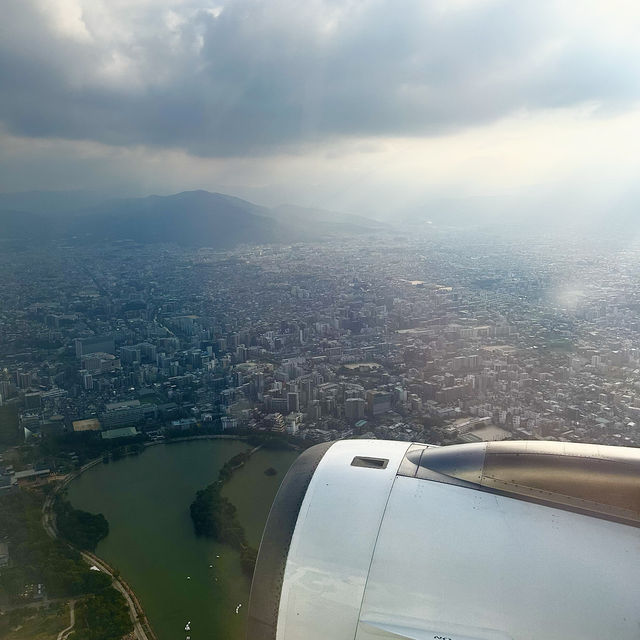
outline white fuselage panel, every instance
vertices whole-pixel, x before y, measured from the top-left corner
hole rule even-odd
[[[411,443],[368,440],[336,442],[325,454],[310,483],[301,507],[289,550],[280,600],[276,640],[354,640],[367,577],[378,533],[398,467]],[[351,466],[355,455],[389,460],[385,469]]]
[[[640,529],[512,498],[431,481],[398,477],[393,487],[379,535],[367,582],[356,640],[370,640],[386,637],[425,639],[440,638],[486,640],[512,638],[516,640],[600,640],[610,638],[630,640],[640,638]]]
[[[640,640],[640,528],[470,487],[396,475],[410,443],[359,440],[335,442],[323,456],[307,488],[288,551],[278,610],[276,640],[520,640]],[[354,457],[386,459],[384,469],[353,465]]]

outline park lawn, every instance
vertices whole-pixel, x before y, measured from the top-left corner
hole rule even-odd
[[[58,605],[50,605],[50,608],[32,609],[23,609],[19,611],[22,613],[21,620],[17,621],[3,638],[3,640],[56,640],[59,632],[68,627],[70,622],[69,611],[69,607],[67,603]],[[18,612],[12,612],[14,616]]]

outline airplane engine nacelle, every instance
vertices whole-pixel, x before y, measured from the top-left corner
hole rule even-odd
[[[439,447],[395,441],[351,440],[313,446],[299,457],[283,481],[265,527],[252,585],[247,640],[379,640],[383,639],[448,640],[638,639],[640,628],[640,449],[537,441],[482,443]]]

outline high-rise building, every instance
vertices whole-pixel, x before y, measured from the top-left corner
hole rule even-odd
[[[480,356],[476,354],[475,354],[468,357],[469,368],[474,369],[478,368],[480,365]]]
[[[32,380],[30,372],[24,372],[21,370],[16,371],[16,379],[17,387],[21,389],[26,389],[30,387]]]
[[[112,428],[127,425],[134,424],[142,420],[145,414],[145,407],[141,406],[140,400],[131,400],[107,404],[103,413],[101,414],[100,419],[105,428]]]
[[[357,397],[349,398],[345,401],[345,417],[350,422],[355,422],[363,418],[365,414],[365,400]]]
[[[39,391],[34,393],[26,393],[24,397],[25,409],[29,410],[38,409],[41,407],[41,395]]]
[[[312,382],[310,378],[308,378],[301,381],[300,386],[300,391],[301,397],[300,402],[303,407],[307,407],[313,399],[313,391]]]
[[[157,357],[157,350],[155,345],[148,343],[142,343],[138,345],[140,350],[141,358],[148,362],[155,362]]]
[[[312,400],[310,404],[307,411],[310,420],[317,420],[321,418],[322,414],[322,410],[321,406],[320,401],[316,400]]]
[[[298,392],[290,392],[287,394],[288,406],[288,410],[291,414],[291,412],[298,413],[300,409],[299,395]]]
[[[390,393],[376,390],[369,390],[366,394],[366,402],[368,414],[372,417],[374,417],[385,413],[391,409],[391,401],[392,397]]]
[[[285,414],[289,412],[288,398],[273,397],[271,401],[272,411],[280,413]]]
[[[86,369],[89,373],[98,374],[113,371],[120,368],[120,360],[114,356],[108,353],[96,353],[82,357],[81,362],[83,369]]]
[[[223,431],[236,428],[238,423],[237,419],[232,417],[225,416],[220,417],[222,429]]]
[[[468,361],[467,357],[463,356],[458,356],[453,359],[452,364],[454,371],[459,371],[468,367]]]
[[[284,417],[281,413],[274,413],[273,416],[272,430],[280,433],[284,433],[286,427]]]
[[[140,362],[141,358],[141,352],[138,346],[123,346],[120,350],[120,359],[123,364],[129,364],[129,365]]]
[[[444,387],[437,392],[435,398],[438,403],[443,404],[451,403],[467,396],[469,392],[469,387],[465,385],[455,385],[448,387]]]
[[[12,394],[12,383],[8,380],[0,380],[0,393],[5,400],[9,398]]]
[[[76,358],[80,358],[84,355],[100,352],[109,353],[115,356],[115,343],[113,337],[103,336],[95,336],[95,337],[75,339]]]
[[[92,390],[93,388],[93,376],[87,371],[81,371],[83,386],[85,390]]]

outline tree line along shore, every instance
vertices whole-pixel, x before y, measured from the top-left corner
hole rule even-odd
[[[49,537],[42,525],[42,515],[47,489],[43,488],[10,492],[0,496],[0,538],[7,541],[10,551],[10,563],[0,570],[0,598],[9,610],[0,616],[0,637],[33,616],[33,610],[29,605],[42,594],[51,599],[77,599],[74,630],[68,638],[76,640],[114,640],[131,632],[133,628],[124,597],[112,585],[112,577],[103,572],[91,570],[82,557],[79,548],[93,548],[109,528],[103,516],[91,514],[74,509],[62,497],[54,500],[54,513],[61,516],[64,530],[69,531],[69,527],[78,527],[72,538],[80,547],[71,546],[61,539]]]
[[[59,485],[52,484],[0,494],[0,539],[7,542],[11,551],[11,563],[0,569],[0,612],[3,607],[9,611],[0,614],[0,637],[23,622],[31,615],[35,592],[40,588],[49,600],[76,599],[74,631],[67,637],[71,640],[115,640],[131,632],[133,628],[124,596],[112,584],[113,578],[107,572],[91,570],[82,556],[82,552],[94,552],[98,544],[109,532],[109,525],[103,514],[95,514],[74,508],[66,498],[65,487],[77,474],[102,460],[98,458],[69,476]],[[196,534],[210,537],[239,551],[242,571],[251,578],[255,565],[257,550],[249,545],[235,506],[220,492],[236,470],[245,464],[257,449],[300,449],[299,443],[288,437],[264,434],[240,438],[253,448],[234,456],[223,465],[216,481],[197,493],[190,510]],[[43,513],[48,509],[56,537],[50,537],[43,526]],[[123,451],[124,455],[139,455],[146,447],[135,447],[135,451]],[[270,468],[264,472],[273,475],[277,470]],[[168,439],[174,442],[193,438]]]
[[[239,552],[242,570],[250,579],[253,575],[258,551],[248,543],[245,531],[239,520],[235,505],[221,493],[225,484],[229,482],[235,472],[243,466],[259,448],[289,450],[298,449],[291,439],[284,436],[263,435],[250,437],[248,443],[255,446],[251,449],[237,454],[227,461],[219,471],[217,480],[197,492],[194,500],[190,506],[190,513],[196,535],[208,537],[233,548]],[[277,470],[271,467],[265,470],[265,475],[275,475]]]

